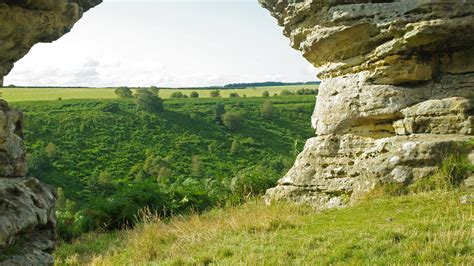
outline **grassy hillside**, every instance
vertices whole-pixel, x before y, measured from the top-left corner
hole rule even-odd
[[[117,97],[114,92],[114,89],[108,88],[0,88],[0,92],[2,93],[2,98],[9,102],[30,101],[56,100],[61,97],[63,100],[70,99],[116,99]],[[220,91],[223,98],[228,98],[231,93],[237,93],[241,96],[254,97],[260,97],[264,91],[269,91],[270,95],[277,94],[284,90],[295,91],[302,89],[317,89],[318,85],[290,85],[286,86],[279,86],[257,87],[238,89],[224,89]],[[163,98],[169,98],[173,92],[179,91],[188,96],[193,91],[197,91],[201,98],[209,98],[211,90],[197,89],[160,89],[160,96]]]
[[[137,265],[151,263],[159,265],[256,265],[306,265],[325,264],[348,265],[375,264],[379,265],[436,264],[468,265],[474,262],[474,248],[472,244],[473,212],[472,205],[460,203],[460,197],[474,191],[455,190],[455,191],[437,191],[397,197],[385,197],[361,203],[353,207],[325,211],[321,213],[315,213],[308,207],[282,203],[270,206],[263,206],[260,200],[240,206],[217,210],[205,214],[179,218],[174,218],[169,221],[153,220],[150,215],[144,224],[135,229],[114,234],[90,234],[71,244],[63,245],[55,252],[59,263],[106,265],[132,264]]]
[[[60,232],[63,237],[70,238],[89,230],[121,228],[125,224],[133,223],[138,210],[146,206],[165,216],[194,210],[198,211],[239,201],[249,196],[259,194],[275,184],[276,180],[288,169],[307,138],[313,135],[309,121],[314,105],[314,96],[273,97],[274,115],[271,119],[264,118],[261,113],[262,104],[269,99],[262,98],[202,99],[165,100],[165,112],[155,115],[138,111],[133,100],[73,100],[26,102],[16,103],[15,107],[23,110],[26,116],[25,131],[29,154],[29,173],[50,184],[60,188],[59,210]],[[239,114],[243,121],[238,130],[231,130],[215,119],[216,103],[224,103],[226,112]]]

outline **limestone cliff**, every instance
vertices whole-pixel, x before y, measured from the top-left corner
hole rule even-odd
[[[430,174],[435,170],[447,153],[474,135],[474,0],[394,0],[390,1],[360,0],[259,0],[263,7],[269,10],[284,30],[284,35],[290,39],[292,47],[302,52],[305,58],[317,68],[322,82],[312,120],[317,136],[309,140],[293,167],[277,186],[267,192],[266,200],[287,199],[313,204],[318,209],[342,206],[355,200],[381,182],[397,182],[407,184]]]
[[[0,100],[0,265],[46,265],[54,263],[51,253],[55,246],[55,227],[56,223],[54,207],[56,195],[53,189],[34,178],[27,177],[26,154],[23,142],[23,117],[20,111],[10,108],[5,101]],[[83,12],[98,4],[102,0],[0,0],[0,86],[4,76],[12,69],[13,63],[24,56],[35,43],[42,42],[52,42],[68,32],[81,17]]]
[[[0,85],[3,85],[3,77],[7,75],[13,67],[13,64],[27,54],[33,45],[40,42],[51,42],[56,40],[66,33],[70,31],[73,26],[82,16],[83,12],[102,2],[102,0],[0,0]]]

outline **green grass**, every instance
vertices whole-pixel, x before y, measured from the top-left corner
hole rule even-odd
[[[164,222],[151,219],[134,230],[124,231],[111,237],[107,234],[93,234],[71,244],[60,245],[55,254],[58,260],[57,264],[69,263],[102,265],[145,264],[172,265],[307,265],[324,264],[347,265],[390,265],[427,264],[444,265],[448,264],[465,265],[474,263],[474,249],[472,241],[473,215],[473,205],[462,205],[459,201],[460,197],[474,191],[455,190],[447,192],[436,191],[397,197],[386,197],[364,202],[352,207],[337,209],[316,213],[306,206],[298,206],[286,203],[280,203],[270,206],[264,206],[260,200],[236,207],[217,210],[204,214],[172,219]],[[108,243],[108,247],[104,249],[104,243]]]
[[[315,102],[313,96],[289,96],[272,98],[276,116],[270,120],[263,118],[260,112],[261,106],[269,99],[261,98],[182,99],[164,100],[165,111],[156,115],[137,111],[134,99],[38,101],[12,103],[25,113],[25,142],[28,150],[29,174],[64,191],[58,215],[60,236],[66,239],[72,239],[87,231],[98,229],[112,230],[135,222],[135,216],[140,208],[149,207],[165,216],[193,211],[200,211],[244,200],[248,193],[259,194],[272,187],[291,165],[307,139],[314,134],[309,122]],[[224,103],[226,111],[240,114],[244,120],[240,129],[234,132],[215,121],[214,109],[217,103]],[[238,143],[237,153],[232,150],[233,143]]]
[[[108,88],[0,88],[0,92],[2,92],[2,98],[9,102],[32,101],[56,100],[60,98],[64,100],[69,99],[116,99],[117,97],[114,92],[114,89]],[[271,96],[276,93],[279,94],[281,91],[286,90],[295,91],[302,88],[309,89],[317,89],[319,85],[300,85],[296,86],[286,86],[264,87],[260,87],[240,89],[231,89],[221,90],[221,97],[228,98],[230,93],[238,93],[242,98],[244,94],[248,97],[260,97],[264,91],[269,91]],[[190,92],[195,91],[199,93],[201,98],[206,98],[210,97],[210,90],[177,89],[160,89],[160,96],[163,98],[169,98],[173,92],[179,91],[189,96]]]
[[[261,117],[260,109],[265,99],[261,98],[231,99],[181,99],[165,101],[165,112],[156,116],[149,115],[136,111],[133,100],[75,100],[24,102],[12,104],[25,113],[25,142],[30,155],[44,155],[48,143],[54,144],[56,154],[51,162],[51,167],[33,173],[46,182],[57,187],[64,187],[67,196],[75,200],[86,199],[94,188],[94,181],[104,171],[117,180],[127,177],[134,166],[143,163],[151,154],[169,158],[175,179],[185,179],[192,176],[191,162],[192,156],[199,156],[202,162],[200,177],[221,180],[232,177],[237,171],[256,164],[266,158],[273,160],[280,158],[286,161],[286,166],[290,166],[296,155],[295,142],[300,150],[305,140],[313,135],[309,122],[314,103],[314,96],[295,96],[293,97],[280,97],[273,100],[276,112],[276,119],[266,120]],[[239,131],[233,132],[214,121],[213,109],[217,102],[225,102],[227,111],[238,112],[244,117],[244,124]],[[120,109],[117,114],[101,110],[110,103],[117,103]],[[234,138],[241,143],[241,153],[231,154],[230,149]]]

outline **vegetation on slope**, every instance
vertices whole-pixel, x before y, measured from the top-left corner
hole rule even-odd
[[[269,98],[223,99],[182,99],[164,101],[165,111],[155,115],[138,109],[133,99],[105,100],[70,100],[43,102],[24,102],[15,104],[26,114],[25,131],[29,154],[30,173],[49,184],[59,187],[60,198],[58,203],[59,233],[65,239],[71,239],[87,231],[119,229],[136,221],[137,212],[145,206],[164,217],[190,211],[202,211],[213,207],[239,202],[248,197],[257,195],[273,185],[291,164],[307,138],[313,134],[308,122],[314,105],[314,96],[272,98],[274,116],[270,119],[262,117],[261,110],[263,103]],[[226,113],[239,118],[239,126],[222,119],[221,113],[216,116],[216,111]]]
[[[316,213],[309,206],[286,203],[275,203],[271,206],[265,206],[258,200],[239,206],[213,210],[207,213],[176,217],[165,220],[147,211],[142,212],[142,222],[138,228],[113,234],[89,234],[71,244],[62,245],[56,253],[59,264],[91,263],[95,265],[137,264],[156,263],[162,265],[172,265],[221,264],[225,265],[244,264],[275,265],[346,264],[469,264],[474,261],[471,231],[473,227],[472,188],[462,187],[463,180],[474,173],[474,166],[462,149],[472,150],[473,141],[448,156],[439,170],[430,176],[406,186],[383,185],[372,192],[366,200],[346,209],[334,209]]]
[[[90,234],[71,244],[63,245],[55,252],[59,263],[92,263],[96,265],[140,264],[155,263],[162,265],[205,265],[209,264],[234,265],[238,264],[281,265],[336,264],[454,264],[469,264],[474,261],[471,231],[473,224],[472,205],[460,204],[459,197],[472,191],[453,190],[455,191],[435,191],[397,197],[385,197],[361,203],[356,206],[343,209],[335,209],[317,213],[306,206],[281,203],[266,207],[259,201],[248,203],[242,206],[216,210],[205,214],[174,218],[166,222],[156,220],[151,216],[138,228],[113,235],[107,234],[102,235]]]

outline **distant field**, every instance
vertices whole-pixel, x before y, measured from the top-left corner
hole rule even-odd
[[[2,98],[10,102],[31,101],[35,101],[64,99],[110,99],[117,98],[114,92],[114,89],[108,88],[1,88]],[[241,89],[221,89],[221,97],[228,98],[230,93],[237,93],[241,96],[253,97],[257,97],[261,96],[263,92],[268,90],[272,96],[276,93],[277,94],[284,90],[295,91],[302,88],[309,89],[317,89],[319,85],[299,85],[295,86],[286,86],[264,87],[256,87]],[[172,93],[176,91],[180,91],[188,96],[191,91],[197,91],[201,98],[209,98],[211,90],[193,89],[161,89],[160,94],[161,98],[169,98]]]

